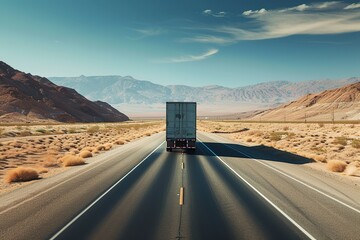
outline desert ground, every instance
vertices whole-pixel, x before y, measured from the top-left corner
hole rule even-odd
[[[202,120],[198,122],[198,130],[208,132],[216,133],[246,145],[254,146],[257,145],[263,145],[285,151],[305,157],[318,164],[312,164],[313,167],[343,175],[355,177],[360,177],[360,124],[354,124],[334,123],[336,124],[324,123],[270,123],[231,121],[210,121]]]
[[[88,158],[129,142],[142,137],[148,136],[165,130],[165,121],[130,121],[120,123],[103,123],[81,124],[38,124],[34,125],[22,124],[14,125],[3,124],[0,128],[0,194],[14,189],[28,183],[27,180],[45,178],[64,171],[72,166],[84,164]]]
[[[0,194],[7,192],[29,183],[27,180],[46,178],[66,170],[70,167],[86,163],[86,159],[131,141],[165,130],[165,122],[156,120],[150,121],[131,121],[120,123],[63,124],[37,124],[33,125],[23,124],[14,125],[4,124],[0,126]],[[198,131],[213,132],[243,144],[252,146],[263,145],[302,156],[314,161],[312,166],[329,172],[333,172],[341,176],[360,177],[360,124],[328,123],[279,123],[228,121],[221,121],[199,120],[198,125]]]

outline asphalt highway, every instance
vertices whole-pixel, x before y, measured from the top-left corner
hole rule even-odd
[[[120,147],[111,152],[98,156],[87,165],[75,168],[51,178],[42,180],[6,195],[0,197],[0,239],[360,239],[360,188],[319,173],[306,166],[307,160],[269,149],[241,146],[214,134],[198,133],[197,151],[193,153],[166,152],[164,132]]]

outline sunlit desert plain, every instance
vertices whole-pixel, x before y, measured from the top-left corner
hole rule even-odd
[[[263,145],[305,157],[316,163],[314,166],[323,170],[343,175],[355,177],[360,177],[360,124],[301,123],[261,123],[233,121],[210,121],[202,120],[198,122],[198,130],[208,132],[218,133],[223,136],[244,144],[251,146]]]
[[[71,166],[82,165],[89,158],[137,139],[157,133],[165,130],[165,125],[164,121],[131,121],[119,123],[71,124],[17,125],[4,125],[0,127],[0,193],[9,191],[22,185],[27,184],[29,180],[45,178],[66,170]]]

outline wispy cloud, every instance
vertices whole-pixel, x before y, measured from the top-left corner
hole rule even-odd
[[[353,3],[349,5],[344,8],[344,9],[348,10],[346,9],[353,9],[360,8],[360,3]]]
[[[163,33],[163,30],[159,28],[145,28],[143,29],[134,29],[134,31],[141,34],[143,38],[144,37],[153,36],[159,35]]]
[[[293,7],[280,10],[279,10],[280,12],[293,11],[304,11],[309,9],[310,7],[310,6],[306,4],[303,4]]]
[[[205,60],[206,59],[213,55],[214,55],[220,51],[217,49],[209,49],[209,50],[199,55],[188,55],[177,57],[166,59],[158,62],[169,63],[177,63],[188,62]]]
[[[275,10],[268,10],[271,12],[278,12],[280,13],[292,11],[299,11],[301,12],[311,10],[327,10],[339,7],[339,6],[343,5],[343,3],[338,1],[328,1],[330,2],[317,3],[313,3],[308,5],[306,4],[301,4],[297,6],[293,7]],[[262,9],[256,10],[248,10],[243,12],[242,15],[247,16],[249,16],[255,14],[263,14],[269,11],[263,8]]]
[[[337,5],[341,4],[341,2],[339,1],[328,1],[330,2],[317,3],[310,5],[313,6],[316,10],[316,8],[319,9],[325,9],[329,8],[334,7]]]
[[[226,16],[226,12],[222,11],[218,12],[213,12],[212,10],[208,9],[207,9],[203,11],[202,14],[207,16],[220,17],[224,17]]]
[[[267,10],[263,8],[258,10],[249,10],[242,13],[242,16],[248,20],[246,24],[240,25],[243,23],[211,27],[206,29],[207,35],[199,35],[184,39],[188,41],[219,44],[230,43],[235,43],[244,40],[257,40],[279,38],[295,35],[314,35],[337,34],[355,32],[360,31],[360,11],[354,11],[348,10],[360,7],[360,3],[348,5],[337,1],[309,4],[303,4],[289,8],[271,10]]]
[[[199,36],[185,38],[181,39],[181,42],[191,42],[208,43],[225,44],[232,43],[233,41],[234,40],[228,37],[225,37],[209,35],[197,35]]]

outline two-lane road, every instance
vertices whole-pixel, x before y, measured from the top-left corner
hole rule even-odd
[[[19,200],[13,208],[0,204],[0,239],[187,239],[358,239],[360,235],[360,192],[358,187],[345,184],[325,176],[320,177],[300,160],[296,159],[294,164],[285,156],[265,154],[258,150],[235,144],[212,134],[199,133],[196,153],[166,152],[163,133],[128,144],[115,150],[105,158],[81,167],[71,173],[42,181],[52,181],[52,188],[46,185],[33,192],[25,199]],[[12,193],[14,199],[25,192]],[[180,195],[180,187],[185,191]]]

